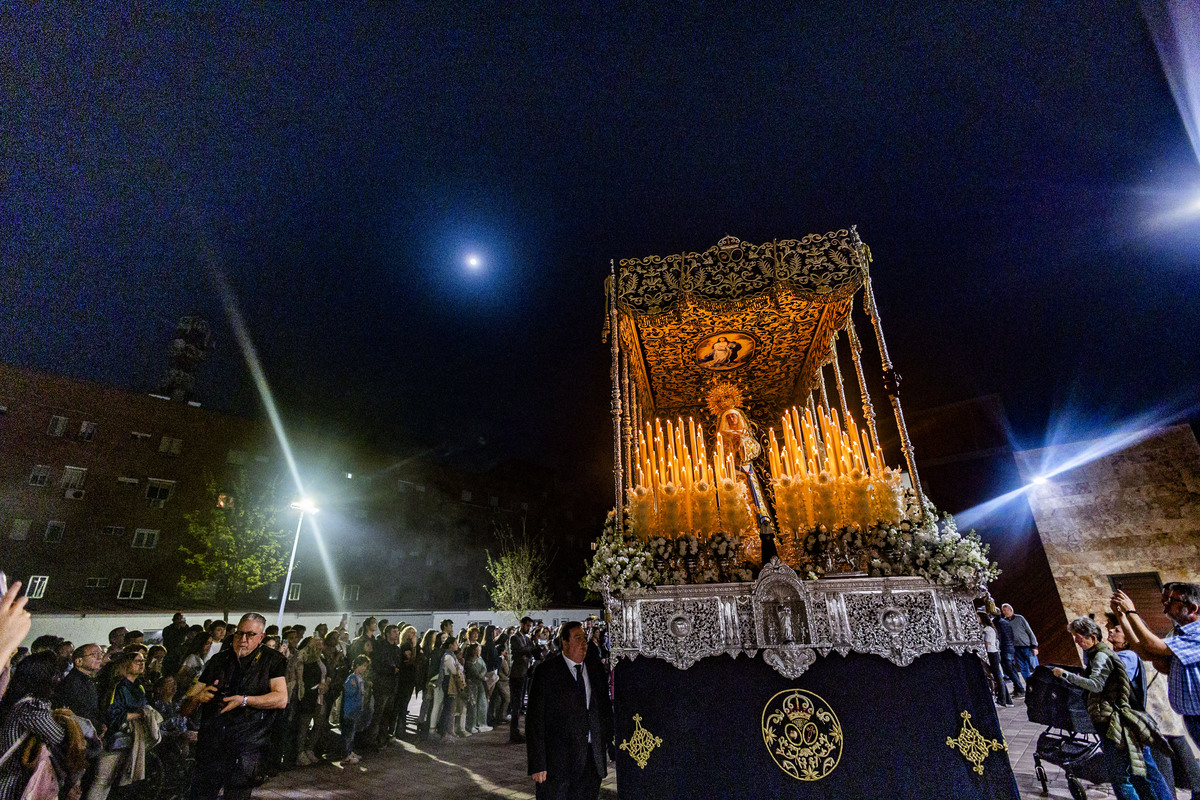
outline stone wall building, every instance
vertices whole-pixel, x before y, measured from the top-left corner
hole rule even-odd
[[[1015,453],[1023,481],[1033,484],[1027,497],[1067,616],[1103,615],[1114,587],[1119,585],[1132,596],[1144,618],[1162,632],[1170,627],[1158,601],[1158,589],[1168,581],[1200,582],[1200,445],[1188,424],[1151,430],[1145,438],[1116,452],[1105,454],[1103,441],[1087,441]],[[1057,465],[1066,465],[1082,460],[1081,465],[1056,473]]]

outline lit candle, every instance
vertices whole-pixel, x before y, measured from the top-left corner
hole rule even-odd
[[[777,480],[784,475],[780,466],[780,454],[773,427],[769,431],[770,453],[770,466],[773,477]],[[785,432],[785,444],[786,442],[786,430]]]

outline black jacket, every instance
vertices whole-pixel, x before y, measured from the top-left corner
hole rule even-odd
[[[62,680],[57,689],[53,704],[55,708],[69,708],[76,716],[88,719],[92,722],[98,735],[101,728],[102,720],[99,704],[99,695],[95,680],[76,669],[72,669]]]
[[[371,658],[370,672],[373,684],[373,691],[380,695],[390,695],[396,692],[401,659],[399,646],[391,644],[385,640],[381,639],[376,642]]]
[[[1001,615],[997,617],[995,621],[998,634],[999,646],[1001,653],[1015,654],[1015,650],[1013,628],[1011,621]]]
[[[607,747],[613,735],[613,716],[606,679],[597,662],[585,659],[584,665],[591,685],[591,701],[585,710],[578,694],[576,680],[568,663],[560,653],[544,660],[534,671],[526,721],[527,755],[529,775],[546,770],[551,784],[583,775],[588,759],[592,759],[601,778],[607,774]]]
[[[517,631],[509,640],[509,648],[511,655],[511,663],[510,680],[522,679],[526,677],[534,657],[538,653],[539,649],[528,634]]]

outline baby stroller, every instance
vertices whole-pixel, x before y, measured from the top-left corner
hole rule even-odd
[[[1108,782],[1108,776],[1100,746],[1100,741],[1087,712],[1082,690],[1054,677],[1049,666],[1038,666],[1027,681],[1026,707],[1029,721],[1048,726],[1039,737],[1034,757],[1036,775],[1042,785],[1042,794],[1048,794],[1048,780],[1042,761],[1047,761],[1063,769],[1067,777],[1068,788],[1074,800],[1085,800],[1086,796],[1083,780],[1095,784]],[[1062,666],[1064,670],[1079,673],[1079,667]]]

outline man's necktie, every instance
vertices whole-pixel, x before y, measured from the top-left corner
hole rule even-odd
[[[583,669],[582,663],[575,666],[577,689],[577,693],[585,709],[587,708],[587,702],[586,687],[584,682]]]

